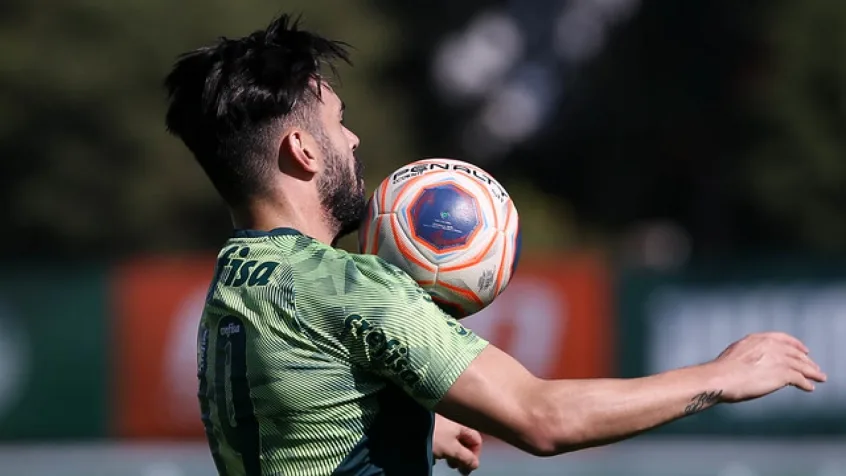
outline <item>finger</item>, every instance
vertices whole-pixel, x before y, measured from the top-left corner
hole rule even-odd
[[[458,470],[461,474],[465,475],[469,475],[474,470],[478,469],[478,463],[472,464],[474,463],[467,464],[454,460],[447,460],[447,463],[450,468]]]
[[[787,355],[791,358],[797,361],[808,365],[817,370],[821,370],[818,364],[811,359],[809,355],[799,350],[792,347],[788,347],[787,351]]]
[[[793,371],[790,380],[790,385],[794,386],[798,388],[807,392],[812,392],[815,388],[814,384],[807,379],[801,372],[797,371]]]
[[[824,382],[827,377],[818,364],[812,360],[809,356],[795,349],[788,351],[788,356],[791,360],[791,368],[800,372],[807,378],[809,378],[818,382]]]
[[[447,457],[447,463],[451,468],[455,468],[462,472],[462,474],[468,474],[479,467],[479,462],[478,458],[471,450],[459,445],[454,450],[451,455],[452,456]]]
[[[806,355],[800,352],[794,352],[789,356],[792,360],[792,366],[794,370],[798,371],[806,378],[819,382],[825,382],[827,378],[826,375],[815,362]]]
[[[768,336],[778,341],[783,342],[799,350],[805,354],[811,353],[805,344],[798,339],[788,334],[781,332],[772,332],[767,334]]]
[[[478,457],[481,452],[483,443],[483,439],[481,435],[478,431],[470,429],[471,428],[462,427],[461,431],[458,437],[458,441],[465,447],[469,449]]]

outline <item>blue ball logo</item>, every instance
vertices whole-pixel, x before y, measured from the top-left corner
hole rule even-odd
[[[411,224],[414,235],[437,251],[448,251],[463,247],[467,244],[481,225],[478,206],[475,197],[452,183],[425,188],[412,204],[410,211]]]

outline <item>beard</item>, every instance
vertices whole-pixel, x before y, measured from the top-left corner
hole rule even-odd
[[[363,175],[363,165],[358,158],[354,158],[354,168],[352,169],[346,164],[350,163],[345,156],[337,151],[326,141],[323,145],[323,151],[326,158],[326,168],[318,183],[322,206],[329,218],[333,223],[336,233],[333,243],[342,237],[354,232],[359,228],[363,214],[366,210],[365,191]]]

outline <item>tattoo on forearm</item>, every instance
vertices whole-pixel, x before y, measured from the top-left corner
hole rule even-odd
[[[701,411],[712,406],[718,402],[722,394],[722,390],[716,390],[718,391],[703,392],[693,397],[685,409],[685,415],[690,415]]]

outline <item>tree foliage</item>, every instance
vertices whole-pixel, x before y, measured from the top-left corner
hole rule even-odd
[[[777,224],[777,233],[782,233],[804,246],[826,252],[846,252],[846,126],[846,64],[842,60],[846,55],[846,3],[824,0],[809,0],[804,2],[780,2],[780,7],[769,20],[768,42],[771,48],[768,79],[754,98],[760,121],[764,124],[763,132],[752,150],[744,179],[761,211]]]

